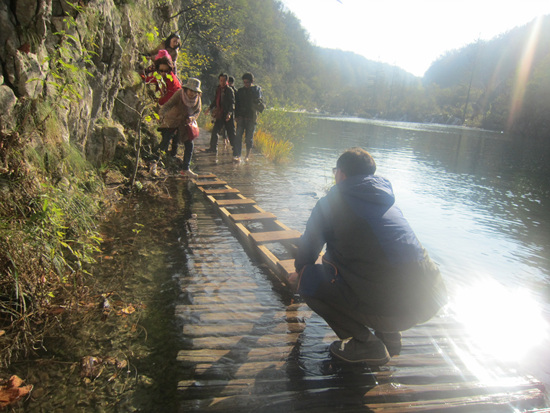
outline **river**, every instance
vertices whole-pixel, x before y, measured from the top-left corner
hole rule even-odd
[[[339,155],[349,147],[360,146],[370,151],[377,163],[377,173],[392,181],[397,203],[433,259],[438,263],[452,295],[448,310],[467,326],[470,341],[478,350],[519,366],[523,371],[550,385],[549,329],[550,313],[550,167],[548,151],[525,148],[499,133],[457,127],[363,120],[352,118],[319,118],[304,139],[296,142],[291,161],[277,166],[256,155],[248,163],[234,164],[227,152],[215,162],[213,157],[197,154],[197,172],[214,172],[292,229],[303,231],[312,208],[334,183],[332,170]],[[101,230],[105,241],[93,272],[96,279],[103,279],[102,292],[110,299],[111,311],[107,318],[95,304],[65,327],[69,335],[48,340],[38,360],[17,362],[14,372],[36,387],[31,398],[14,411],[42,412],[47,411],[165,412],[177,410],[177,384],[186,372],[174,362],[177,352],[186,345],[181,333],[182,321],[174,314],[176,306],[187,299],[184,284],[194,278],[192,266],[201,251],[210,254],[208,260],[229,262],[243,273],[252,274],[263,300],[281,306],[281,296],[273,293],[266,270],[249,258],[245,249],[198,193],[182,179],[167,179],[156,198],[141,194],[119,205]],[[103,358],[102,369],[85,378],[80,359]],[[305,366],[326,358],[326,349],[303,343],[309,353],[314,353]],[[208,140],[202,135],[199,146]]]
[[[377,173],[391,180],[396,196],[396,202],[434,260],[438,263],[451,291],[450,310],[467,325],[473,341],[480,349],[499,356],[506,361],[520,361],[540,378],[550,383],[550,355],[545,349],[549,348],[550,295],[550,153],[547,148],[534,148],[518,143],[501,133],[462,127],[368,120],[355,118],[320,118],[304,140],[296,144],[292,162],[284,165],[255,164],[234,166],[230,181],[241,181],[240,191],[256,200],[263,209],[276,213],[280,221],[303,232],[312,207],[334,182],[332,171],[340,154],[347,148],[359,146],[369,151],[377,162]]]

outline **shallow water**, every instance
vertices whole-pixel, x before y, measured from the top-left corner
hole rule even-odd
[[[238,360],[253,356],[254,344],[277,334],[297,334],[299,344],[294,348],[282,381],[273,381],[271,411],[305,411],[309,409],[287,391],[316,395],[319,412],[353,404],[376,382],[373,376],[362,371],[336,369],[326,358],[327,327],[319,317],[304,314],[302,309],[289,314],[292,296],[273,281],[268,271],[247,251],[203,197],[182,179],[167,179],[160,199],[142,194],[124,204],[109,218],[102,230],[106,242],[93,275],[102,279],[113,309],[106,319],[98,309],[88,309],[73,322],[70,335],[45,343],[47,350],[40,361],[18,363],[16,373],[36,386],[32,397],[17,411],[40,412],[52,411],[159,412],[182,411],[181,400],[192,398],[192,394],[176,394],[179,381],[193,378],[187,365],[175,362],[180,350],[193,347],[212,348],[232,339],[222,329],[242,329],[236,352],[221,359],[202,374],[205,378],[224,379],[236,374]],[[519,148],[499,134],[463,128],[344,119],[321,119],[305,140],[296,145],[294,159],[287,165],[271,165],[258,155],[245,164],[233,165],[229,156],[197,156],[198,172],[214,172],[293,229],[303,231],[312,208],[333,183],[332,169],[343,149],[360,145],[371,152],[379,165],[377,173],[391,180],[399,205],[432,257],[440,266],[452,293],[451,311],[470,328],[472,342],[493,356],[497,347],[503,360],[520,361],[523,369],[549,384],[548,324],[550,280],[549,191],[547,153]],[[101,375],[87,380],[80,375],[80,359],[86,355],[127,361],[125,368],[106,366]],[[207,342],[192,330],[197,321],[208,322],[218,343]],[[277,379],[279,372],[267,368],[258,375]],[[204,307],[204,312],[185,309],[189,303]],[[137,310],[129,315],[120,312],[131,305]],[[222,297],[230,296],[233,306],[225,306]],[[533,357],[519,358],[527,348]],[[333,381],[334,388],[326,388],[327,378]]]
[[[216,171],[244,194],[256,200],[263,209],[275,213],[280,221],[292,228],[303,231],[311,210],[317,201],[334,184],[332,170],[339,155],[349,147],[360,146],[368,150],[377,161],[377,173],[391,180],[396,196],[396,201],[431,256],[438,263],[452,293],[449,309],[467,326],[474,342],[484,351],[498,354],[502,359],[521,363],[532,373],[546,382],[550,382],[550,353],[543,348],[550,348],[550,182],[550,153],[547,148],[531,148],[520,145],[500,133],[467,128],[339,118],[322,118],[303,141],[296,145],[294,159],[287,165],[271,165],[252,159],[248,164],[232,165],[228,163],[204,165],[203,170]]]

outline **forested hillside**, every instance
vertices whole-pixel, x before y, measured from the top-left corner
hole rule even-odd
[[[453,50],[448,52],[434,63],[425,74],[423,81],[424,86],[431,90],[440,91],[437,103],[439,107],[457,113],[463,110],[467,101],[469,105],[465,112],[465,117],[468,122],[489,129],[506,130],[527,140],[550,141],[550,135],[547,118],[550,108],[550,15],[524,26],[516,28],[489,41],[479,41],[459,50]]]

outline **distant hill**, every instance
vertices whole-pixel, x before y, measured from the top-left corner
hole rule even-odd
[[[316,50],[322,65],[322,69],[338,77],[347,84],[361,85],[370,84],[379,77],[390,79],[395,76],[413,82],[418,80],[418,78],[402,69],[396,66],[370,60],[353,52],[316,47]]]
[[[534,20],[528,24],[511,30],[488,41],[479,41],[468,45],[463,48],[450,51],[434,62],[426,72],[423,79],[424,85],[436,84],[442,87],[451,87],[465,82],[469,82],[473,72],[473,85],[480,88],[495,87],[508,80],[526,66],[532,57],[532,65],[530,72],[550,54],[550,15],[542,17],[540,21]]]

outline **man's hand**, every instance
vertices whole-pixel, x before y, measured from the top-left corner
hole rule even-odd
[[[297,272],[293,272],[289,274],[288,278],[288,282],[291,288],[294,292],[297,292],[298,284],[299,284],[300,276]]]

